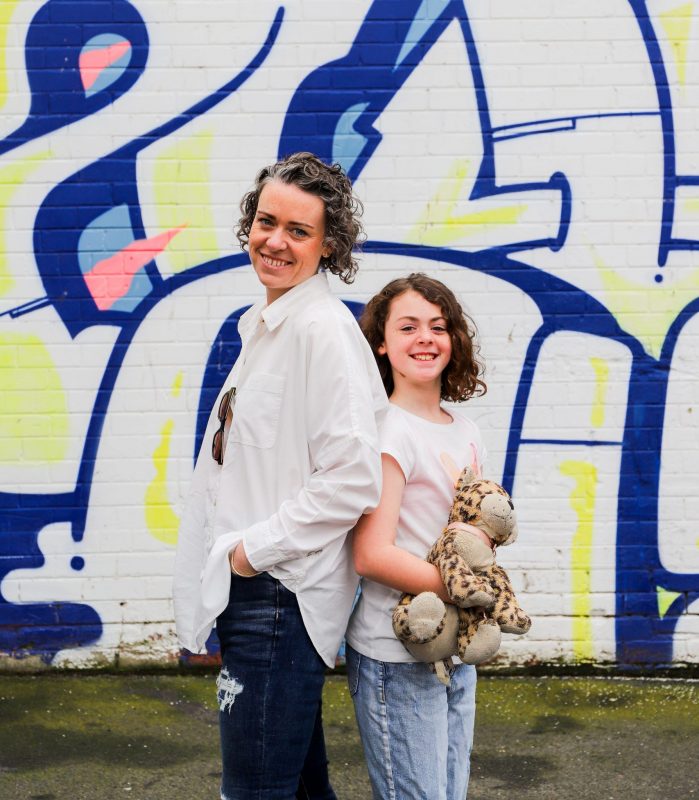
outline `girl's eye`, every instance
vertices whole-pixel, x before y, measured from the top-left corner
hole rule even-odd
[[[433,326],[432,330],[438,333],[445,333],[447,332],[446,327],[439,325],[437,326]]]
[[[415,330],[415,326],[409,325],[405,325],[400,328],[400,332],[410,333],[414,331]]]

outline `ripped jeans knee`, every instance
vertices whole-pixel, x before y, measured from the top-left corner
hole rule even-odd
[[[229,672],[225,665],[221,670],[216,680],[217,696],[219,709],[222,713],[229,712],[232,708],[236,698],[243,690],[243,685],[234,677]]]

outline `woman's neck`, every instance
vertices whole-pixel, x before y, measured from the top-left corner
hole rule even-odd
[[[408,412],[432,422],[446,424],[452,421],[451,417],[440,405],[441,386],[432,386],[418,387],[411,385],[402,386],[397,385],[390,397],[390,402]]]

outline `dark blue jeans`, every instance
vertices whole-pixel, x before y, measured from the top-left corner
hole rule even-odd
[[[337,800],[329,782],[321,712],[321,696],[326,666],[309,640],[295,595],[266,573],[253,578],[232,577],[229,604],[217,620],[216,627],[221,646],[222,668],[218,681],[219,716],[223,769],[221,798],[228,800]]]

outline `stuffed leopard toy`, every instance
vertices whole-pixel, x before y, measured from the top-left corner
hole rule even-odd
[[[453,668],[452,655],[458,655],[463,663],[477,664],[492,658],[500,647],[501,633],[525,634],[532,622],[519,605],[506,572],[495,563],[495,546],[513,543],[517,536],[517,524],[513,505],[509,495],[501,486],[491,481],[476,478],[472,469],[467,466],[458,478],[456,494],[446,528],[426,557],[427,561],[437,565],[449,596],[455,605],[446,604],[433,592],[424,592],[417,595],[404,594],[393,612],[393,629],[410,653],[419,660],[430,663],[440,681],[448,685]]]

